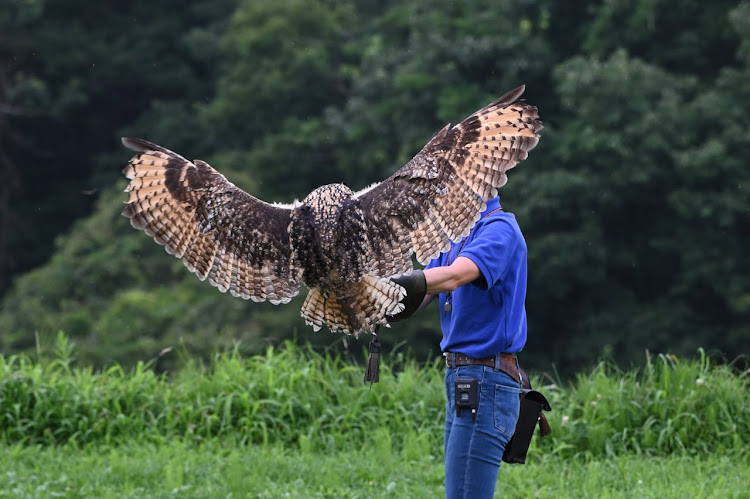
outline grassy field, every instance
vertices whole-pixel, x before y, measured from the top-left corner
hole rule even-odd
[[[208,367],[192,363],[174,375],[157,375],[143,363],[130,372],[115,366],[101,372],[75,366],[73,347],[61,335],[55,359],[47,360],[0,356],[0,497],[442,497],[442,366],[395,358],[392,365],[382,365],[381,382],[369,388],[362,385],[362,369],[341,360],[289,345],[246,359],[234,351],[218,355]],[[536,379],[536,384],[551,400],[552,437],[533,439],[528,465],[503,465],[497,497],[750,497],[750,381],[735,367],[713,364],[702,352],[696,360],[679,359],[666,354],[647,359],[643,368],[623,371],[605,362],[565,384]]]
[[[439,497],[443,496],[441,455],[412,456],[382,448],[336,453],[301,453],[296,450],[239,445],[217,439],[199,445],[177,441],[154,444],[126,443],[115,446],[97,445],[82,449],[74,447],[0,447],[0,497],[342,497]],[[526,465],[502,465],[496,496],[515,498],[532,497],[569,498],[631,497],[678,498],[701,497],[730,498],[750,497],[750,461],[739,456],[645,457],[630,455],[602,459],[568,458],[545,455]]]

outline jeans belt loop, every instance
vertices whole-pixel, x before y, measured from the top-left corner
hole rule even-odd
[[[496,370],[500,370],[500,355],[502,354],[496,354],[495,357],[495,365],[494,369]]]

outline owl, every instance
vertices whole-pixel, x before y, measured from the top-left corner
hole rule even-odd
[[[141,139],[122,138],[123,144],[137,153],[122,171],[129,180],[123,215],[186,265],[199,278],[237,297],[276,304],[286,303],[298,294],[303,283],[309,290],[300,313],[317,332],[324,324],[331,330],[353,335],[375,329],[403,309],[404,289],[390,279],[412,271],[412,254],[423,265],[469,233],[485,207],[485,200],[494,197],[507,180],[506,174],[537,145],[541,128],[537,108],[519,99],[525,89],[521,85],[454,126],[447,125],[435,134],[415,157],[383,181],[356,192],[341,183],[319,186],[302,200],[287,204],[269,204],[241,190],[203,160],[190,161],[163,147]]]

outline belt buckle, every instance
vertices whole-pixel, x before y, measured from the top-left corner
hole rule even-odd
[[[445,357],[446,367],[450,368],[454,368],[458,367],[456,358],[457,354],[454,352],[443,352],[443,356]]]

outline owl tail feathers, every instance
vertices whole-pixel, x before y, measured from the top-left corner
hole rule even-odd
[[[383,279],[372,276],[364,276],[345,296],[337,296],[331,293],[325,294],[318,289],[311,289],[301,309],[301,313],[307,324],[312,326],[316,332],[325,324],[332,330],[356,335],[363,331],[373,332],[378,325],[383,324],[387,325],[386,316],[392,316],[402,311],[404,306],[400,302],[405,296],[405,289],[387,279]]]
[[[321,292],[318,288],[314,288],[309,291],[301,310],[301,314],[307,324],[313,327],[313,331],[319,331],[325,323],[333,331],[347,329],[347,319],[343,313],[342,308],[337,297],[333,294]]]

